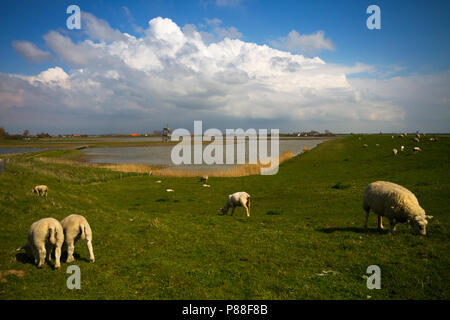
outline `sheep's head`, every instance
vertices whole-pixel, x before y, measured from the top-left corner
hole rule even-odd
[[[228,207],[224,206],[226,207],[223,207],[219,210],[223,213],[221,214],[225,214],[223,215],[227,214],[228,210]]]
[[[431,219],[433,217],[431,216],[422,215],[420,216],[414,216],[416,217],[410,219],[409,221],[411,226],[412,226],[414,233],[420,235],[426,235],[426,227],[428,223],[427,219]]]

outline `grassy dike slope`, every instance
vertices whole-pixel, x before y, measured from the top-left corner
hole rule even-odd
[[[0,271],[24,270],[24,277],[2,276],[7,282],[0,282],[0,299],[361,299],[406,299],[450,299],[450,261],[449,238],[450,210],[450,138],[442,137],[435,143],[423,140],[419,145],[424,152],[412,153],[413,143],[410,136],[404,139],[373,135],[328,141],[308,152],[282,164],[277,175],[234,178],[210,178],[211,188],[204,188],[197,178],[161,178],[130,174],[122,175],[104,169],[38,162],[28,155],[16,156],[0,179]],[[81,269],[81,290],[69,290],[66,286],[66,262],[56,272],[48,265],[38,270],[23,253],[15,250],[26,241],[27,231],[31,223],[41,218],[51,216],[60,220],[72,213],[85,215],[93,228],[96,263],[87,263],[88,253],[85,243],[79,242],[75,250],[76,263]],[[377,180],[386,180],[398,183],[413,191],[428,214],[433,216],[426,237],[413,236],[406,225],[399,225],[394,236],[376,231],[376,216],[370,215],[368,234],[363,232],[364,213],[361,207],[363,192],[367,184]],[[237,209],[234,217],[217,215],[228,194],[244,190],[252,195],[251,217],[247,219],[242,208]],[[374,264],[381,267],[381,290],[367,290],[365,277],[367,267]],[[30,189],[37,184],[47,184],[50,190],[47,200],[31,194]],[[391,151],[394,146],[399,150],[402,143],[406,150],[394,157]],[[175,189],[174,193],[164,192],[168,188]]]

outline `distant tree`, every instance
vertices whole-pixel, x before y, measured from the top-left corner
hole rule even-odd
[[[23,135],[24,137],[28,137],[29,135],[29,130],[24,130]]]
[[[48,133],[42,132],[37,135],[39,138],[51,137],[50,136]]]
[[[4,130],[4,129],[3,127],[0,127],[0,138],[3,138],[9,134]]]

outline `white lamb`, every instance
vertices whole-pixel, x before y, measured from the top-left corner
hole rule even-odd
[[[398,151],[395,147],[392,151],[394,155],[397,155]]]
[[[92,244],[92,231],[88,222],[85,217],[80,215],[72,214],[62,220],[61,223],[64,233],[65,238],[64,245],[64,250],[67,250],[68,256],[66,262],[69,263],[75,260],[74,259],[73,255],[76,242],[80,239],[84,239],[86,240],[91,262],[95,262]]]
[[[230,207],[232,208],[232,212],[231,214],[233,217],[235,207],[240,206],[244,207],[245,208],[247,213],[247,217],[251,216],[250,215],[250,196],[248,193],[244,192],[236,192],[236,193],[229,195],[227,201],[225,205],[221,210],[224,215],[227,214]]]
[[[404,150],[404,146],[402,145],[400,149],[402,153]]]
[[[416,147],[413,148],[413,151],[416,152],[422,151],[422,149],[421,148],[416,146]]]
[[[36,193],[40,196],[47,196],[48,191],[48,187],[45,185],[40,185],[36,186],[32,189],[32,193]]]
[[[28,234],[28,242],[17,250],[25,249],[33,256],[38,268],[42,268],[46,259],[51,262],[51,254],[54,248],[55,256],[55,262],[54,269],[59,269],[60,265],[61,248],[64,241],[64,233],[60,222],[53,218],[45,218],[31,224]]]
[[[378,181],[368,185],[364,194],[363,207],[366,212],[365,225],[365,230],[367,230],[368,218],[371,208],[374,213],[378,215],[378,228],[383,230],[382,217],[384,216],[390,220],[390,227],[389,229],[392,234],[395,229],[395,224],[398,223],[408,222],[413,228],[415,234],[426,235],[427,218],[431,220],[432,216],[427,216],[413,193],[407,189],[397,184],[383,181]]]

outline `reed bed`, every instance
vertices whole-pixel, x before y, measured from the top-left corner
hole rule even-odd
[[[47,163],[54,163],[78,166],[102,168],[113,171],[150,174],[162,177],[193,177],[207,175],[211,177],[239,177],[260,174],[262,168],[270,166],[270,163],[265,165],[259,162],[256,164],[247,164],[235,165],[230,168],[220,169],[182,169],[171,167],[152,166],[143,164],[103,164],[57,158],[50,158],[40,157],[36,160]],[[290,149],[279,156],[279,164],[293,157],[293,152]]]

